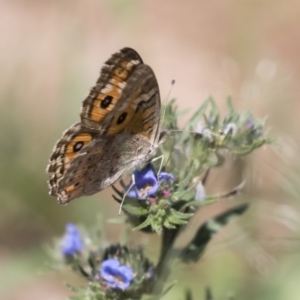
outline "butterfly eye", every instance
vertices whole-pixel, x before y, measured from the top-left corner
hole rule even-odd
[[[119,117],[117,121],[117,124],[119,124],[123,123],[126,118],[127,114],[127,112],[123,112]]]
[[[77,142],[73,147],[73,151],[76,152],[77,152],[83,147],[84,143],[82,142]]]
[[[113,97],[109,95],[107,96],[102,100],[100,105],[102,109],[103,108],[104,109],[108,107],[111,103],[113,99]]]

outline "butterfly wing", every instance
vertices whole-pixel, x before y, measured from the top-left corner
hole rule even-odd
[[[148,65],[143,64],[142,60],[135,50],[128,48],[124,48],[113,55],[104,65],[97,83],[83,103],[81,115],[82,123],[88,127],[98,129],[104,135],[112,135],[124,132],[128,133],[139,134],[148,137],[151,143],[156,143],[160,129],[160,119],[161,107],[158,84],[153,71]]]
[[[50,158],[46,171],[51,174],[48,183],[50,189],[49,194],[53,196],[57,196],[59,189],[59,183],[64,177],[67,173],[75,158],[77,157],[80,150],[90,143],[98,134],[98,132],[85,127],[82,123],[76,123],[63,133],[62,138],[58,141],[54,147],[53,152]]]
[[[99,136],[92,141],[79,151],[76,157],[70,165],[65,174],[57,184],[56,195],[61,205],[65,204],[75,198],[85,195],[91,195],[104,189],[112,184],[127,171],[133,168],[141,162],[147,155],[150,145],[148,139],[144,137],[138,137],[137,135],[123,134],[118,134],[110,137],[104,136]]]
[[[151,68],[143,63],[139,55],[133,49],[125,48],[113,55],[104,65],[97,83],[83,103],[81,115],[81,123],[77,123],[65,132],[54,148],[47,170],[51,175],[49,181],[50,195],[57,196],[60,203],[64,204],[77,197],[93,194],[112,184],[127,170],[146,160],[148,156],[158,144],[160,129],[160,100],[158,84]]]

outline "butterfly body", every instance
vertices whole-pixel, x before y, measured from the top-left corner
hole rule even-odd
[[[74,124],[71,128],[64,132],[62,137],[55,146],[46,171],[51,174],[48,182],[51,196],[56,196],[61,204],[65,204],[78,197],[85,195],[91,195],[111,185],[125,173],[146,162],[154,151],[164,140],[165,136],[160,129],[160,117],[161,111],[158,85],[154,74],[151,68],[143,63],[139,55],[132,49],[126,47],[113,55],[104,65],[97,83],[83,102],[81,114],[81,122]]]

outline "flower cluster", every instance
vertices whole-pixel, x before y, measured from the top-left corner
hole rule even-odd
[[[88,280],[101,296],[99,299],[117,299],[122,295],[129,293],[138,297],[148,289],[154,277],[154,266],[148,259],[144,257],[143,252],[141,248],[122,246],[118,244],[103,248],[99,245],[92,245],[93,250],[83,243],[83,236],[74,224],[67,224],[66,228],[66,232],[61,241],[61,245],[60,250],[66,262],[72,266],[72,268],[82,275]],[[92,239],[89,236],[88,240]]]
[[[147,233],[158,233],[161,237],[161,246],[160,253],[156,266],[144,256],[142,248],[132,247],[125,245],[113,245],[103,248],[107,242],[92,236],[86,238],[74,224],[67,224],[66,233],[62,239],[59,248],[65,263],[71,265],[73,269],[86,278],[89,283],[88,288],[78,289],[73,289],[77,294],[79,300],[88,299],[140,299],[145,294],[155,295],[157,300],[170,289],[171,285],[166,287],[168,275],[171,271],[172,260],[179,258],[183,263],[192,262],[198,262],[212,237],[235,217],[242,215],[247,210],[248,204],[237,205],[212,218],[197,228],[193,238],[184,246],[180,248],[174,248],[175,241],[179,237],[185,226],[198,210],[221,199],[237,194],[242,188],[244,184],[239,184],[229,192],[221,193],[217,196],[212,196],[207,193],[206,186],[210,171],[214,168],[221,167],[225,161],[225,153],[230,153],[237,156],[247,155],[259,147],[270,142],[263,134],[264,121],[255,119],[250,113],[242,113],[235,111],[229,99],[227,115],[222,119],[213,100],[209,98],[203,104],[195,113],[187,123],[183,132],[167,140],[159,149],[159,154],[167,158],[162,172],[158,162],[150,162],[145,166],[133,173],[133,181],[126,185],[121,179],[121,189],[113,185],[114,193],[113,198],[120,204],[124,202],[122,208],[126,216],[126,221],[136,230]],[[177,120],[178,113],[173,103],[166,108],[165,127],[172,131],[178,131]],[[190,295],[187,299],[192,299]]]

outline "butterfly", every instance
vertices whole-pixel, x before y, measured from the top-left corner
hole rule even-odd
[[[91,195],[100,191],[111,185],[127,172],[131,171],[149,160],[155,149],[166,140],[167,132],[161,131],[161,104],[158,84],[154,73],[148,65],[144,64],[138,53],[130,48],[124,48],[111,56],[104,64],[101,70],[99,78],[82,104],[80,117],[81,121],[76,123],[63,133],[62,137],[55,145],[46,170],[50,175],[48,182],[50,195],[57,197],[60,204],[64,205],[76,198],[86,195]]]

